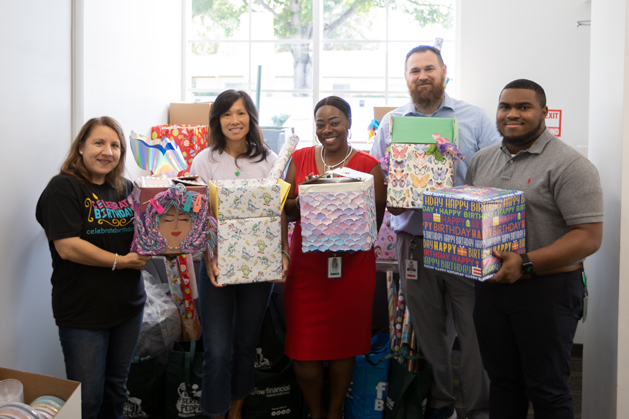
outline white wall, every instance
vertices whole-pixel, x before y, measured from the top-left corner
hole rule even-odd
[[[517,0],[461,0],[458,11],[460,15],[460,62],[458,68],[460,98],[482,107],[494,118],[499,92],[510,81],[520,78],[533,79],[546,90],[549,109],[563,109],[563,126],[561,138],[584,153],[587,145],[588,119],[589,43],[590,27],[576,27],[576,20],[590,20],[590,3],[582,0],[529,0],[525,2]]]
[[[160,0],[85,2],[81,0],[34,0],[26,2],[0,0],[0,93],[0,144],[3,148],[0,175],[3,179],[4,204],[0,212],[0,366],[65,377],[63,360],[51,309],[50,294],[51,260],[44,232],[34,218],[36,201],[49,179],[57,172],[72,139],[71,80],[71,23],[72,5],[81,12],[76,18],[82,31],[79,52],[76,104],[81,105],[74,111],[79,128],[89,117],[108,115],[120,120],[127,134],[132,129],[148,135],[151,125],[167,123],[168,103],[181,100],[181,1]],[[129,178],[141,172],[130,157],[127,162]]]
[[[149,136],[151,126],[168,123],[169,102],[181,101],[182,15],[182,0],[114,0],[103,2],[83,1],[84,13],[83,37],[84,43],[83,59],[84,65],[84,106],[83,115],[85,120],[97,116],[107,115],[119,120],[128,136],[131,130]],[[129,152],[127,160],[127,178],[132,179],[143,174]]]
[[[629,369],[629,290],[627,286],[629,263],[628,241],[629,237],[627,203],[629,196],[629,185],[622,181],[628,179],[629,161],[629,151],[627,147],[629,136],[629,98],[628,67],[629,48],[626,22],[628,10],[626,0],[609,0],[604,2],[592,1],[591,43],[596,47],[591,50],[589,153],[591,161],[597,166],[603,186],[605,213],[603,245],[599,251],[587,260],[590,274],[590,314],[585,331],[583,376],[583,407],[582,414],[584,418],[625,418],[629,409],[628,389]]]
[[[3,180],[2,191],[4,197],[0,212],[0,360],[0,366],[58,375],[63,374],[60,348],[52,314],[50,299],[51,287],[50,283],[51,259],[43,231],[35,219],[35,205],[40,194],[51,176],[57,171],[69,144],[70,134],[70,86],[71,78],[70,55],[70,32],[71,0],[36,0],[25,2],[2,0],[0,6],[0,56],[2,60],[0,67],[0,140],[2,162],[0,166],[0,176]]]

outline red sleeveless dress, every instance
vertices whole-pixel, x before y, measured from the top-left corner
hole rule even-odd
[[[370,348],[373,299],[376,278],[375,255],[374,250],[343,255],[341,278],[327,278],[328,258],[334,255],[330,252],[302,252],[301,223],[297,221],[293,235],[290,251],[291,259],[286,282],[284,286],[284,303],[287,331],[285,352],[290,358],[300,360],[331,360],[352,357],[368,352]],[[301,184],[309,173],[319,174],[315,162],[314,147],[294,151],[292,158],[296,168],[295,180],[297,185]],[[345,167],[368,173],[379,163],[377,159],[359,150],[347,163]],[[298,185],[295,192],[299,193]]]

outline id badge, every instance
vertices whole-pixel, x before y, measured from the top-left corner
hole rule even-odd
[[[342,258],[340,257],[335,256],[333,257],[329,257],[328,260],[328,278],[340,278],[341,276],[342,264]]]
[[[408,279],[417,280],[418,276],[418,262],[415,260],[411,260],[407,259],[405,262],[406,272],[406,279]]]

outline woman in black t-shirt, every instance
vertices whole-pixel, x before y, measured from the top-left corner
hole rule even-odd
[[[117,121],[109,117],[92,118],[84,125],[73,143],[59,174],[52,178],[38,201],[35,217],[45,230],[52,258],[52,305],[64,356],[67,378],[82,383],[82,418],[87,419],[101,417],[122,419],[125,402],[127,397],[125,383],[141,328],[144,303],[146,298],[140,270],[151,257],[129,252],[133,234],[133,210],[129,198],[133,185],[123,177],[126,147],[123,130]]]

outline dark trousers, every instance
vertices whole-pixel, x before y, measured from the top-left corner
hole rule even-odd
[[[526,419],[529,400],[533,405],[536,419],[551,418],[555,419],[574,418],[573,407],[568,385],[572,344],[578,322],[582,315],[584,290],[581,270],[518,281],[512,284],[477,283],[475,288],[476,298],[474,317],[482,360],[491,382],[489,404],[490,419]]]

